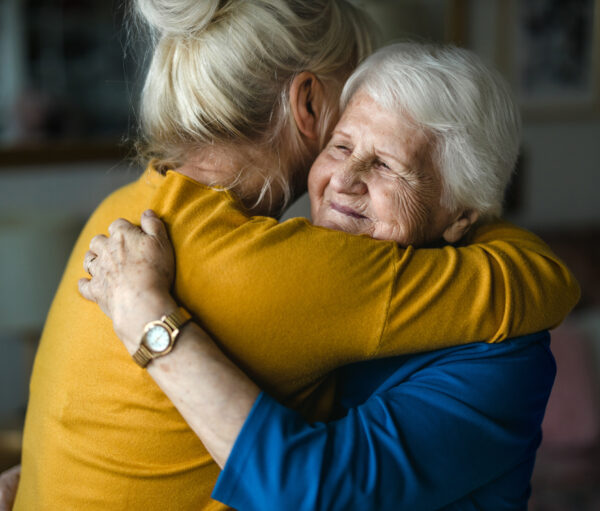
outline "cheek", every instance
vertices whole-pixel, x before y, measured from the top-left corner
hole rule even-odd
[[[319,177],[312,169],[308,177],[308,189],[309,197],[312,204],[317,200],[319,195],[318,191],[320,188],[319,181]]]
[[[314,222],[319,214],[319,209],[323,202],[324,197],[323,197],[328,180],[325,166],[317,160],[311,169],[308,178],[308,192],[311,210],[311,215]]]
[[[427,182],[397,184],[393,189],[386,190],[381,196],[382,210],[382,216],[387,217],[386,227],[394,232],[397,241],[404,245],[423,243],[431,212],[432,194]]]
[[[428,209],[426,204],[415,190],[403,190],[400,208],[401,214],[405,224],[405,234],[408,239],[408,243],[414,243],[421,238],[421,234],[424,226],[427,221],[428,213]]]
[[[317,159],[311,169],[308,178],[308,187],[309,195],[311,200],[321,200],[325,189],[330,181],[332,172],[331,165],[324,156],[317,157]]]

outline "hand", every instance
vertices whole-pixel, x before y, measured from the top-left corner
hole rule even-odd
[[[17,491],[22,466],[18,465],[0,474],[0,511],[8,511],[12,510]]]
[[[84,278],[79,280],[79,291],[83,297],[97,303],[112,320],[115,331],[132,354],[135,350],[145,324],[175,309],[176,305],[169,292],[174,276],[174,259],[173,250],[163,222],[149,209],[142,214],[140,228],[123,219],[118,219],[109,226],[110,237],[99,235],[93,238],[84,259],[84,269],[91,275],[91,279]]]

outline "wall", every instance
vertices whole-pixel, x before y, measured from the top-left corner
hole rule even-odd
[[[563,123],[529,123],[524,126],[523,147],[525,161],[524,176],[524,201],[523,209],[515,218],[517,222],[534,228],[546,230],[550,227],[579,227],[600,224],[600,207],[598,203],[598,190],[600,190],[600,121],[572,121]]]
[[[600,110],[595,116],[583,111],[581,121],[567,111],[553,113],[549,120],[533,120],[525,116],[523,130],[523,152],[524,162],[522,181],[523,185],[522,206],[511,218],[518,223],[532,228],[545,230],[556,227],[578,227],[600,224],[600,209],[595,191],[600,189]],[[469,3],[469,46],[475,51],[490,65],[498,66],[498,53],[506,52],[508,48],[498,48],[502,40],[500,31],[506,31],[510,28],[498,21],[503,17],[499,9],[501,2],[494,0],[481,0]],[[561,121],[561,117],[570,119]]]

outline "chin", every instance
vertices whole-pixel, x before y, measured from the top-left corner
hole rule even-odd
[[[344,230],[339,224],[327,219],[319,219],[315,221],[314,220],[314,224],[318,226],[334,230],[338,230],[342,231]]]
[[[366,234],[363,230],[359,229],[354,225],[350,223],[346,224],[346,223],[328,219],[316,222],[315,225],[319,225],[319,226],[333,230],[344,232],[350,234],[357,235]]]
[[[345,229],[341,227],[339,223],[333,221],[327,218],[318,218],[315,220],[313,220],[314,225],[334,230],[344,231]]]

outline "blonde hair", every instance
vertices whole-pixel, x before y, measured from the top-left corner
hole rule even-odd
[[[300,71],[311,71],[321,80],[329,96],[329,108],[321,117],[323,137],[337,116],[338,96],[346,77],[371,50],[369,26],[361,12],[344,0],[136,0],[137,10],[153,32],[155,47],[142,95],[141,116],[144,156],[156,158],[166,166],[177,166],[190,151],[215,144],[234,144],[239,143],[264,144],[281,163],[277,172],[265,172],[261,199],[275,181],[281,187],[285,202],[289,201],[292,173],[302,165],[309,165],[309,158],[290,111],[288,92],[293,79]],[[290,161],[297,163],[292,169]]]

